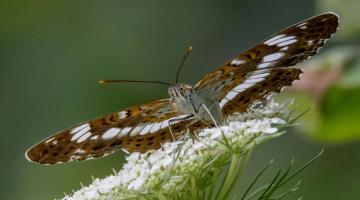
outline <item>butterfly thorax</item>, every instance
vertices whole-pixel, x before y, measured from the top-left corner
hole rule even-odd
[[[180,83],[170,87],[169,90],[170,99],[172,106],[175,110],[181,114],[190,114],[195,118],[208,124],[213,124],[213,118],[217,121],[220,122],[223,120],[220,108],[218,102],[211,101],[205,97],[201,96],[192,86],[187,84]],[[210,113],[211,115],[212,117],[210,117]]]

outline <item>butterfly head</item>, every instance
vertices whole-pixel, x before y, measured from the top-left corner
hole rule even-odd
[[[177,85],[170,86],[168,91],[170,98],[171,103],[173,107],[177,112],[181,113],[185,113],[187,114],[192,112],[192,108],[190,104],[189,106],[189,100],[192,99],[194,93],[193,88],[191,85],[180,83],[175,84]]]
[[[183,98],[190,95],[192,92],[193,87],[191,85],[180,83],[177,84],[169,87],[169,88],[168,92],[171,99],[178,99]]]

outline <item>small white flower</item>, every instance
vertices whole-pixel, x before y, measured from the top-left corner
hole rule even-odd
[[[141,176],[139,177],[130,183],[127,188],[129,190],[137,190],[141,188],[145,182],[146,180],[144,176]]]

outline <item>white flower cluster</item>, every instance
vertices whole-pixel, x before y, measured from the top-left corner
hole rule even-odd
[[[63,198],[64,200],[116,199],[121,199],[138,198],[142,195],[147,195],[156,194],[156,191],[161,191],[162,194],[180,193],[184,188],[188,187],[188,180],[193,176],[200,173],[204,167],[224,155],[229,154],[229,146],[224,145],[224,143],[235,149],[244,149],[258,143],[264,139],[279,133],[279,128],[287,123],[289,113],[287,109],[288,104],[279,104],[271,100],[269,100],[262,105],[258,105],[251,108],[249,112],[242,114],[235,115],[227,119],[226,124],[216,128],[205,129],[198,133],[196,138],[187,136],[182,140],[175,142],[167,143],[160,149],[141,154],[139,153],[133,153],[129,154],[123,167],[116,175],[112,175],[103,179],[95,179],[91,185],[82,188],[71,196],[67,196]]]

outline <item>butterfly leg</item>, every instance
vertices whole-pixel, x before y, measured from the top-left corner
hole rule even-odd
[[[195,131],[196,130],[191,131],[188,125],[187,129],[187,133],[188,132],[190,136],[193,141],[193,142],[198,141],[200,141],[200,139],[198,135]]]
[[[171,135],[173,139],[174,142],[175,140],[175,136],[172,130],[171,125],[172,122],[181,121],[191,119],[195,117],[193,115],[189,115],[182,118],[174,119],[169,120],[168,123],[169,130]]]
[[[190,136],[190,137],[193,141],[193,142],[199,138],[197,136],[194,131],[193,133],[190,129],[190,125],[187,125],[186,128],[186,135],[185,133],[183,138],[186,138],[186,136]]]
[[[184,136],[189,135],[193,141],[193,142],[196,141],[200,141],[200,139],[196,133],[195,130],[191,130],[191,125],[192,127],[195,123],[199,122],[199,120],[195,120],[193,121],[189,124],[186,125],[186,135],[183,136],[186,137]]]
[[[218,128],[218,125],[215,119],[211,113],[210,111],[205,104],[201,104],[202,107],[204,108],[208,115],[211,119],[215,126],[216,127]]]

